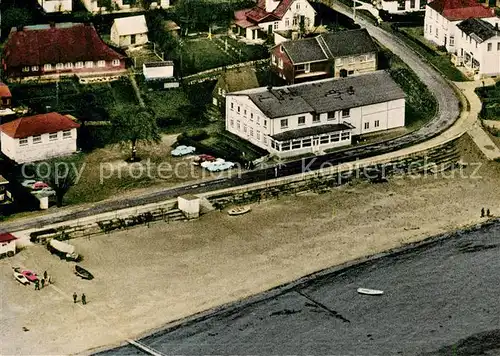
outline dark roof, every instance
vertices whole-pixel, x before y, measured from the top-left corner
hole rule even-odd
[[[172,66],[174,65],[173,61],[162,61],[158,62],[148,62],[144,63],[144,65],[146,68],[163,67],[168,66]]]
[[[404,98],[405,94],[386,71],[375,71],[375,72],[343,78],[322,80],[272,89],[262,88],[234,94],[241,95],[247,95],[258,108],[269,118],[277,118],[305,113],[322,113],[380,103]]]
[[[220,81],[225,82],[227,93],[250,89],[259,87],[258,79],[257,78],[256,73],[252,68],[248,67],[238,69],[230,70],[221,74]]]
[[[4,48],[4,59],[8,67],[29,66],[41,66],[45,64],[51,64],[86,61],[91,61],[121,59],[124,57],[106,45],[99,36],[95,29],[92,25],[88,24],[65,23],[63,24],[56,24],[53,28],[49,25],[26,26],[22,30],[18,31],[14,30],[10,33]]]
[[[51,113],[43,114],[27,117],[23,117],[7,123],[0,125],[0,130],[12,138],[24,138],[49,133],[53,133],[80,127],[80,125],[69,118],[68,117],[52,111]]]
[[[309,127],[300,129],[286,131],[272,136],[272,138],[278,141],[285,141],[293,139],[315,135],[317,135],[345,130],[350,130],[353,128],[345,124],[328,124],[322,125]]]
[[[368,33],[366,29],[349,30],[336,32],[332,32],[321,34],[313,38],[308,38],[292,41],[288,41],[281,43],[286,52],[294,64],[325,60],[329,58],[341,57],[369,53],[377,51],[377,47]]]
[[[487,8],[483,6],[475,0],[435,0],[428,4],[428,6],[436,11],[446,18],[451,21],[464,20],[470,18],[486,18],[495,16],[494,13],[494,9]]]
[[[466,34],[470,36],[475,38],[478,42],[482,42],[487,40],[494,36],[498,35],[498,27],[496,31],[495,28],[491,23],[479,19],[473,18],[469,18],[471,19],[464,20],[456,26]]]

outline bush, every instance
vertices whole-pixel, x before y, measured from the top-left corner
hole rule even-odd
[[[192,129],[194,130],[190,130],[184,133],[185,137],[197,141],[201,141],[209,137],[208,133],[203,129]]]

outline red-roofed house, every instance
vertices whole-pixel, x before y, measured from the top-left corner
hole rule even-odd
[[[68,155],[76,151],[77,129],[81,126],[68,117],[55,112],[20,118],[10,122],[0,125],[2,147],[1,151],[12,160],[20,164],[30,162],[38,161],[60,156]]]
[[[9,233],[0,233],[0,255],[6,255],[9,257],[15,256],[14,255],[16,251],[16,245],[15,241],[18,239]]]
[[[303,26],[306,30],[310,30],[314,25],[314,21],[316,12],[307,0],[258,0],[257,6],[251,9],[240,10],[235,12],[235,24],[237,28],[237,33],[249,40],[257,40],[263,37],[261,33],[270,33],[277,31],[299,30]]]
[[[10,91],[7,85],[3,83],[0,82],[0,109],[3,109],[10,108],[12,104],[12,96]]]
[[[434,0],[426,6],[426,10],[424,24],[424,37],[428,40],[433,42],[440,46],[444,46],[451,53],[456,53],[456,45],[455,36],[458,32],[456,27],[458,23],[469,18],[496,18],[494,9],[486,7],[474,0]]]
[[[94,27],[90,24],[68,23],[28,26],[21,29],[12,29],[4,46],[2,63],[6,76],[10,79],[55,79],[59,76],[100,77],[110,77],[125,73],[125,57],[112,49],[102,41]]]

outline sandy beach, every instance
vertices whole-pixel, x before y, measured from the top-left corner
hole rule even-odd
[[[484,221],[480,216],[480,208],[490,209],[493,214],[500,214],[500,163],[483,161],[471,142],[464,138],[461,143],[463,161],[471,163],[462,171],[447,171],[437,176],[395,177],[387,183],[373,184],[354,182],[323,194],[306,193],[263,202],[252,206],[252,213],[232,218],[224,212],[212,212],[195,221],[171,223],[160,223],[119,232],[71,241],[86,259],[81,263],[97,277],[92,281],[83,281],[72,274],[73,265],[49,254],[43,246],[31,246],[12,258],[0,260],[0,289],[2,293],[0,337],[1,354],[62,354],[89,353],[91,349],[115,345],[129,338],[135,338],[175,320],[258,293],[316,271],[354,259],[374,254],[434,235]],[[32,286],[24,287],[12,279],[11,266],[22,266],[42,274],[45,269],[54,277],[55,284],[36,292]],[[85,293],[90,301],[87,305],[73,304],[72,292]]]

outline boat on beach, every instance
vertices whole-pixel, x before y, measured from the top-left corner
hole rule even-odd
[[[75,274],[83,279],[92,280],[94,277],[91,273],[82,267],[78,265],[75,265]]]
[[[248,206],[244,207],[239,207],[233,208],[229,210],[228,209],[228,214],[231,216],[241,215],[247,213],[251,211],[251,208]]]
[[[370,295],[382,295],[384,292],[382,290],[378,290],[365,288],[358,288],[357,291],[359,294]]]

